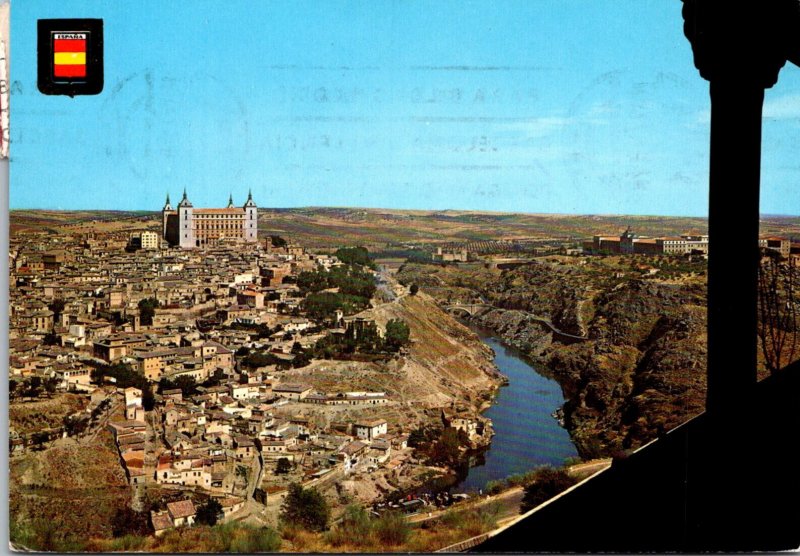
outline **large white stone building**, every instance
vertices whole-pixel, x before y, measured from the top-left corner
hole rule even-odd
[[[189,200],[184,189],[183,198],[174,210],[170,203],[168,195],[162,212],[163,226],[163,237],[173,246],[189,249],[216,245],[223,240],[242,241],[252,243],[257,242],[257,207],[250,192],[246,203],[241,207],[235,207],[231,196],[227,208],[195,208]]]

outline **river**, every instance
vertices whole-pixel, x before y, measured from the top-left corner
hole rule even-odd
[[[483,489],[488,481],[502,479],[514,474],[523,473],[544,464],[561,466],[566,458],[577,456],[577,451],[570,438],[569,434],[551,414],[565,402],[558,382],[541,375],[519,351],[505,345],[489,331],[472,326],[472,330],[496,353],[495,363],[502,374],[509,378],[509,385],[501,388],[492,406],[484,414],[492,419],[495,435],[488,450],[476,457],[464,480],[454,487],[453,491],[465,491]]]

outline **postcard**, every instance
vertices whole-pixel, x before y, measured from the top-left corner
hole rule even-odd
[[[773,550],[793,545],[797,510],[777,511],[798,483],[772,467],[799,424],[789,411],[800,350],[797,333],[800,179],[800,72],[789,38],[770,52],[783,68],[758,81],[751,66],[723,63],[703,49],[716,39],[731,53],[796,31],[800,16],[758,8],[730,25],[767,21],[734,48],[703,0],[676,2],[481,1],[325,2],[11,0],[9,29],[0,29],[10,64],[0,61],[0,146],[9,168],[8,313],[9,548],[19,552],[324,552]],[[718,455],[738,452],[721,467]]]

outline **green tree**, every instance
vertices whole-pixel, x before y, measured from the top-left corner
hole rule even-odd
[[[397,351],[402,347],[408,344],[410,340],[410,331],[409,327],[404,321],[397,319],[392,319],[387,322],[386,328],[385,343],[387,348],[391,351]]]
[[[255,351],[251,352],[241,360],[241,365],[247,368],[255,369],[269,365],[276,364],[277,362],[277,358],[269,353]]]
[[[25,381],[25,389],[23,394],[25,397],[34,398],[38,397],[41,392],[42,388],[42,382],[41,378],[37,376],[34,376],[29,379]]]
[[[409,447],[416,447],[428,442],[428,439],[424,429],[420,427],[410,431],[407,443]]]
[[[63,299],[56,299],[48,305],[48,309],[54,313],[54,321],[58,322],[66,304]]]
[[[298,274],[297,279],[297,286],[299,287],[301,295],[305,295],[311,292],[317,292],[327,288],[331,287],[330,281],[330,277],[327,271],[320,269],[312,271],[304,271]]]
[[[343,298],[338,294],[330,292],[310,293],[302,302],[302,307],[310,319],[321,321],[333,318],[337,310],[343,309]]]
[[[280,457],[277,462],[276,471],[277,474],[285,474],[291,471],[292,465],[289,459],[285,457]]]
[[[42,340],[42,344],[47,346],[60,345],[60,340],[58,335],[54,332],[50,332],[44,335]]]
[[[214,498],[209,498],[206,503],[202,505],[197,509],[196,516],[196,522],[202,525],[214,526],[217,522],[219,518],[223,513],[222,507],[218,500]]]
[[[431,450],[430,458],[433,463],[438,464],[452,465],[458,462],[460,455],[460,444],[458,434],[455,428],[448,427],[444,429],[439,439],[434,444]]]
[[[195,395],[198,393],[197,386],[195,379],[191,376],[187,375],[180,375],[174,380],[175,387],[181,389],[183,397],[190,397]]]
[[[42,383],[43,388],[48,395],[49,396],[55,393],[56,389],[60,382],[57,377],[47,377]]]
[[[152,411],[155,406],[155,397],[151,387],[148,383],[142,390],[142,404],[145,411]]]
[[[183,397],[190,397],[195,395],[198,393],[196,380],[192,376],[186,375],[181,375],[173,380],[166,378],[161,378],[159,385],[159,391],[162,392],[166,390],[180,389]]]
[[[562,469],[558,469],[548,466],[536,470],[533,480],[529,485],[525,487],[523,498],[520,508],[520,512],[524,513],[534,508],[575,484],[575,479]]]
[[[148,326],[152,325],[154,314],[155,316],[155,310],[159,304],[157,300],[153,298],[147,298],[139,301],[138,306],[140,313],[140,323],[144,326]]]
[[[357,247],[347,247],[339,248],[334,254],[338,260],[347,265],[351,265],[353,264],[368,267],[374,269],[376,264],[370,259],[369,252],[364,246],[359,246]]]
[[[330,515],[330,509],[323,495],[315,488],[305,489],[297,483],[291,483],[287,495],[282,505],[280,517],[284,523],[299,526],[310,531],[320,532],[327,528]]]
[[[287,245],[287,241],[282,237],[278,235],[271,235],[269,236],[272,246],[278,248],[284,247]]]

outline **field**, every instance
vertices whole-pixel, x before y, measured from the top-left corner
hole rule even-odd
[[[635,233],[645,236],[672,235],[686,233],[707,233],[707,218],[650,216],[530,214],[465,211],[434,211],[346,208],[312,208],[259,209],[260,236],[275,234],[285,236],[308,248],[332,248],[344,245],[365,245],[374,249],[398,248],[405,244],[438,243],[494,240],[566,238],[587,239],[596,234],[618,234],[630,226]],[[12,238],[17,232],[35,230],[54,233],[84,233],[94,230],[110,232],[160,228],[160,212],[14,210],[10,214]],[[762,234],[791,236],[800,240],[800,217],[763,215],[761,221]]]

